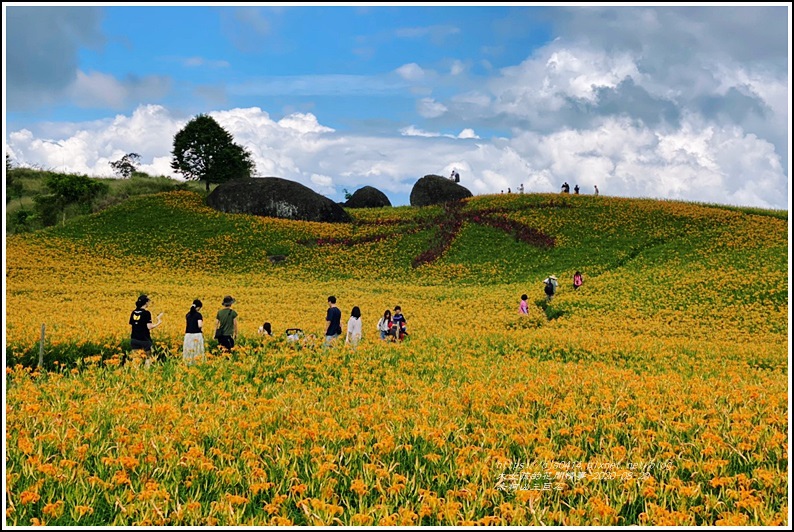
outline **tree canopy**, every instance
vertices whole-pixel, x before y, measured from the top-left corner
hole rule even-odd
[[[185,127],[175,135],[171,168],[180,173],[188,180],[205,181],[207,192],[211,183],[221,184],[230,180],[250,177],[255,167],[251,154],[246,148],[234,143],[232,135],[223,128],[211,116],[200,114],[187,123]]]

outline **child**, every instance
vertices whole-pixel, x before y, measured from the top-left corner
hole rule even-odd
[[[527,315],[528,313],[528,305],[527,301],[528,297],[527,294],[522,294],[519,309],[519,314],[523,315]]]

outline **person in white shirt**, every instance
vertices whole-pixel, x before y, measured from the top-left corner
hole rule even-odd
[[[392,317],[390,309],[386,309],[383,316],[380,319],[377,325],[381,340],[385,340],[390,335],[391,323],[391,319]]]
[[[362,335],[362,328],[361,313],[358,306],[354,306],[351,312],[351,316],[348,321],[347,328],[347,332],[345,344],[350,344],[354,347],[357,345]]]

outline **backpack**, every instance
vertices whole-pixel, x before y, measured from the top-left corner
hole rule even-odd
[[[554,294],[554,287],[553,283],[550,279],[546,284],[545,289],[545,294],[550,296]]]
[[[460,182],[460,177],[458,173],[456,173],[455,176],[455,182],[458,183]]]

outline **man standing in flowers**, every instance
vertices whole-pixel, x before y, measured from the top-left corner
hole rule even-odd
[[[329,307],[326,316],[326,334],[325,345],[329,347],[342,332],[341,325],[341,310],[336,305],[336,297],[332,295],[328,297],[328,305]]]
[[[216,338],[221,346],[229,350],[233,348],[235,343],[235,339],[238,333],[238,323],[237,321],[238,313],[230,307],[236,301],[230,294],[224,297],[222,304],[223,308],[219,310],[216,316]]]

